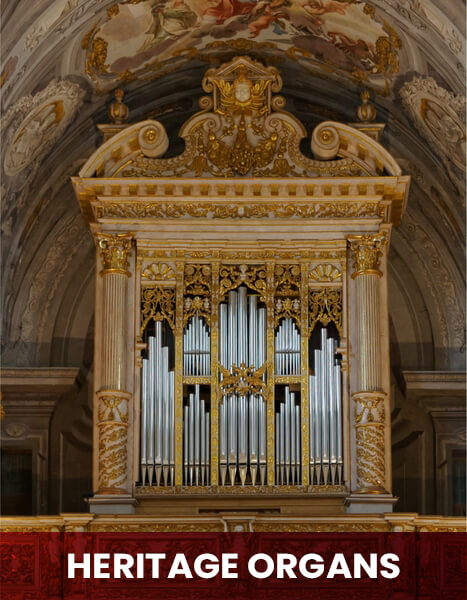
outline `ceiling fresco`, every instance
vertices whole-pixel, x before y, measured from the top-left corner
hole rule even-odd
[[[407,369],[456,369],[465,366],[464,330],[465,312],[465,8],[464,0],[182,0],[9,0],[2,2],[0,92],[2,105],[0,163],[2,271],[2,364],[14,366],[77,365],[92,318],[94,247],[78,209],[70,181],[102,141],[96,124],[110,122],[107,112],[116,88],[121,87],[130,112],[129,124],[146,119],[158,119],[169,135],[168,158],[185,150],[185,140],[177,137],[182,125],[199,110],[202,79],[208,69],[244,54],[280,72],[287,111],[300,119],[307,131],[299,150],[310,156],[310,133],[323,119],[353,124],[363,89],[370,90],[378,121],[387,125],[381,142],[412,179],[408,209],[401,226],[393,230],[391,250],[391,322],[401,366]]]
[[[137,76],[148,78],[155,74],[158,78],[168,69],[172,70],[195,58],[205,59],[227,48],[239,51],[251,49],[270,55],[283,53],[309,70],[322,70],[331,74],[340,72],[357,81],[363,81],[387,91],[392,77],[399,69],[398,52],[401,42],[396,32],[385,19],[378,16],[374,7],[364,2],[332,0],[195,0],[131,0],[112,5],[95,24],[81,42],[86,51],[86,72],[100,90],[115,86],[115,82],[130,81]]]

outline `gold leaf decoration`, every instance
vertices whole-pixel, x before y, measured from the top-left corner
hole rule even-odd
[[[309,332],[310,335],[318,321],[325,327],[331,322],[335,323],[340,336],[342,336],[342,290],[333,288],[324,288],[316,290],[311,290],[309,304],[310,308],[309,319]]]
[[[171,266],[164,263],[151,263],[142,273],[142,280],[155,281],[160,281],[175,280],[175,273]]]
[[[142,309],[140,334],[141,332],[141,336],[150,320],[159,321],[166,319],[173,331],[175,328],[175,289],[158,286],[142,289]]]
[[[338,268],[331,264],[324,263],[318,265],[311,270],[309,277],[310,281],[323,282],[333,282],[342,280],[342,273]]]

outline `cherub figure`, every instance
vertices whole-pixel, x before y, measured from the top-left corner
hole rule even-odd
[[[262,30],[268,28],[272,22],[277,22],[281,18],[289,19],[288,13],[280,9],[285,6],[291,5],[290,4],[289,0],[264,0],[259,2],[251,12],[250,15],[258,17],[247,26],[250,30],[250,38],[256,38]]]
[[[349,4],[348,2],[339,2],[332,0],[328,0],[326,3],[322,0],[308,0],[301,5],[307,13],[313,16],[321,15],[327,13],[332,13],[332,12],[344,15]]]

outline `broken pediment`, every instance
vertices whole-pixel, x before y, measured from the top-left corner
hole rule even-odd
[[[338,122],[325,121],[312,130],[311,149],[314,158],[307,157],[300,151],[300,141],[308,135],[301,122],[284,109],[286,102],[278,93],[283,85],[280,75],[276,67],[267,67],[246,57],[238,57],[218,68],[208,70],[202,82],[203,89],[208,95],[200,99],[201,111],[193,116],[181,127],[180,135],[185,141],[184,153],[172,158],[162,158],[169,146],[168,136],[162,124],[153,120],[147,120],[133,125],[116,127],[117,132],[100,147],[86,163],[80,172],[80,177],[281,177],[320,177],[401,175],[401,169],[391,155],[375,140],[357,129]]]

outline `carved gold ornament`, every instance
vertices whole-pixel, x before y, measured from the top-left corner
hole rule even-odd
[[[300,300],[297,298],[294,299],[290,298],[277,298],[274,305],[275,309],[275,326],[277,327],[282,319],[293,318],[297,324],[299,328],[301,327],[300,316]]]
[[[299,265],[284,265],[280,264],[275,266],[275,295],[285,297],[298,297],[300,293],[301,270]]]
[[[131,250],[131,246],[133,237],[132,233],[124,234],[103,234],[101,233],[97,235],[98,244],[101,250],[101,254],[103,266],[102,275],[110,273],[121,273],[130,276],[128,269],[129,265],[128,259],[128,255]]]
[[[198,264],[186,264],[184,271],[184,299],[183,322],[184,328],[192,316],[197,315],[204,318],[207,324],[210,325],[211,319],[211,266],[207,264],[202,265]]]
[[[353,396],[354,404],[354,417],[356,440],[357,484],[360,492],[384,493],[385,489],[386,472],[385,467],[385,405],[385,394],[374,392],[368,393],[362,392]]]
[[[140,334],[143,335],[145,329],[150,320],[159,321],[167,320],[173,331],[175,328],[175,289],[159,286],[147,287],[142,290],[141,299],[142,305]]]
[[[129,114],[129,108],[123,101],[124,92],[121,88],[117,88],[114,93],[115,99],[110,105],[108,113],[112,121],[117,124],[121,124],[128,120]]]
[[[99,476],[98,480],[100,493],[115,494],[127,493],[125,489],[128,482],[129,467],[128,462],[128,437],[129,403],[132,395],[122,391],[112,390],[103,390],[97,393],[97,420],[99,435]]]
[[[118,218],[131,219],[162,218],[177,219],[188,218],[227,219],[231,218],[246,219],[289,219],[366,218],[376,218],[381,217],[385,210],[378,203],[358,201],[322,201],[310,200],[306,202],[295,201],[283,203],[259,201],[255,202],[197,202],[190,199],[168,203],[157,201],[146,201],[111,203],[103,203],[96,206],[94,210],[97,218]]]
[[[333,282],[342,280],[342,273],[338,268],[331,264],[322,263],[318,265],[311,270],[309,276],[310,282]]]
[[[366,90],[359,95],[363,103],[357,108],[356,115],[359,122],[368,123],[374,121],[376,117],[376,109],[373,104],[369,103],[370,97],[370,93]]]
[[[316,324],[319,322],[325,327],[331,322],[335,324],[340,336],[343,336],[342,323],[342,290],[334,288],[321,288],[323,289],[310,290],[310,294],[309,305],[310,309],[309,314],[309,334],[311,334]]]
[[[354,271],[352,274],[352,278],[362,275],[375,274],[382,277],[381,271],[379,269],[381,257],[383,253],[382,249],[387,242],[387,237],[383,234],[357,236],[348,238],[350,243],[350,248],[353,255],[353,263]]]
[[[308,157],[300,151],[300,142],[306,135],[306,130],[296,118],[284,110],[285,102],[283,97],[273,95],[282,88],[282,81],[276,67],[266,67],[246,57],[238,57],[219,68],[209,70],[203,80],[203,89],[211,95],[200,98],[200,106],[204,109],[190,118],[181,128],[180,135],[185,141],[184,153],[172,158],[162,158],[168,146],[168,138],[164,128],[158,121],[148,120],[140,124],[135,137],[132,126],[118,133],[112,143],[122,142],[111,152],[108,160],[100,161],[96,168],[104,168],[106,175],[114,176],[174,177],[226,177],[245,176],[282,178],[286,177],[341,176],[366,176],[380,169],[374,165],[382,165],[379,147],[377,160],[372,142],[365,138],[350,146],[346,126],[330,122],[318,126],[313,133],[313,150],[316,160]],[[394,172],[392,164],[387,172]],[[120,160],[126,154],[129,160]]]
[[[224,299],[226,294],[231,290],[235,289],[241,285],[244,284],[252,290],[260,294],[261,301],[265,301],[266,285],[266,270],[264,266],[258,266],[243,264],[238,265],[225,265],[220,267],[220,283],[219,290],[220,302]]]
[[[210,296],[211,292],[211,266],[208,264],[186,264],[184,272],[184,277],[185,295],[202,296]]]
[[[255,370],[254,366],[248,367],[242,362],[239,367],[232,365],[232,375],[228,369],[220,365],[218,366],[223,378],[219,385],[223,395],[236,394],[243,396],[250,393],[264,396],[268,386],[262,378],[266,371],[266,362],[260,368]]]
[[[301,302],[300,297],[301,275],[301,269],[300,265],[287,265],[279,264],[275,266],[274,279],[275,288],[274,311],[274,324],[277,327],[282,319],[289,318],[293,318],[300,329],[301,325]]]
[[[170,281],[175,280],[175,273],[172,267],[164,263],[153,263],[146,267],[143,271],[141,276],[142,280],[153,281]]]

